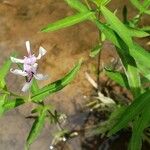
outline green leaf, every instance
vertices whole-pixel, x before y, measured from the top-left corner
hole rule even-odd
[[[36,80],[34,79],[33,78],[32,87],[31,85],[31,90],[32,94],[33,94],[39,90],[39,88]]]
[[[150,80],[150,69],[149,69],[142,65],[137,63],[138,68],[142,75],[149,80]]]
[[[89,11],[87,12],[81,13],[75,14],[77,15],[67,17],[61,20],[59,20],[56,22],[52,23],[48,25],[40,31],[45,32],[47,32],[54,31],[68,27],[81,22],[90,18],[93,14],[93,12]]]
[[[144,49],[139,45],[136,43],[132,43],[134,44],[134,48],[132,49],[130,49],[130,53],[135,60],[136,62],[136,64],[140,64],[141,65],[145,68],[146,67],[147,69],[150,68],[150,64],[149,66],[150,60],[150,53]],[[108,40],[110,41],[120,49],[122,49],[122,47],[120,43],[120,40],[118,40],[118,37],[116,33],[110,28],[106,25],[96,20],[94,22],[97,26],[105,35],[107,39]],[[128,48],[129,47],[125,48],[123,49],[125,49],[124,53],[128,53],[126,52]],[[123,47],[125,47],[124,45]]]
[[[114,108],[113,112],[112,112],[107,120],[98,124],[99,125],[95,125],[97,126],[93,128],[90,135],[102,135],[102,136],[106,134],[108,131],[112,129],[112,128],[120,118],[122,114],[125,110],[126,107],[125,106],[121,106],[117,105],[118,106]]]
[[[32,95],[31,100],[35,102],[39,102],[43,101],[43,99],[47,96],[60,90],[70,83],[74,78],[76,74],[77,74],[80,68],[82,61],[79,61],[78,64],[76,64],[74,68],[67,74],[63,78],[56,81],[47,85],[44,87],[40,89],[34,94]]]
[[[102,49],[102,45],[96,45],[91,51],[90,53],[90,57],[95,57],[101,50]]]
[[[146,10],[145,13],[145,14],[150,15],[150,10]]]
[[[5,78],[5,77],[9,71],[10,69],[10,67],[12,63],[10,59],[6,60],[6,61],[0,69],[0,76],[1,78]]]
[[[145,7],[147,10],[150,5],[150,0],[144,0],[143,5],[144,9]]]
[[[107,22],[113,30],[117,31],[116,32],[124,41],[129,47],[132,46],[132,41],[129,30],[128,29],[115,15],[116,14],[114,14],[105,7],[103,6],[101,6],[101,9],[100,9],[102,13],[107,21]]]
[[[131,2],[140,12],[141,13],[145,12],[145,10],[146,10],[140,2],[139,0],[130,0]]]
[[[135,120],[133,128],[132,136],[130,144],[130,150],[141,150],[142,144],[142,136],[144,129],[148,127],[150,120],[150,115],[149,117],[150,112],[149,105],[147,105],[144,109],[142,113],[138,118],[139,119]]]
[[[127,28],[130,30],[130,35],[133,37],[137,37],[141,38],[150,36],[150,34],[146,32],[139,29],[129,28],[131,27]]]
[[[111,0],[89,0],[94,3],[98,6],[98,7],[102,5],[104,6],[108,4]]]
[[[106,5],[112,0],[98,0],[101,1],[101,5],[105,6]]]
[[[7,96],[7,94],[2,94],[4,95],[0,95],[0,116],[4,113],[4,109],[3,105],[5,104]]]
[[[132,51],[130,51],[130,53],[135,59],[137,63],[139,63],[145,67],[150,68],[150,64],[149,66],[150,60],[150,53],[143,48],[139,45],[135,43],[134,42],[134,47]]]
[[[39,115],[34,122],[32,126],[31,130],[29,134],[26,142],[26,146],[29,147],[29,145],[33,143],[37,138],[41,132],[44,126],[46,117],[47,109],[47,107],[42,107],[44,108],[40,111]]]
[[[68,4],[69,6],[79,11],[80,12],[85,12],[89,11],[87,7],[82,3],[78,0],[65,0]]]
[[[112,41],[113,40],[113,43],[119,47],[117,50],[121,58],[125,58],[122,60],[124,65],[126,68],[127,72],[126,74],[128,78],[128,82],[132,91],[135,97],[136,96],[140,93],[140,79],[139,74],[137,70],[136,65],[134,61],[135,57],[132,58],[132,57],[129,58],[130,55],[125,52],[128,51],[131,55],[136,53],[135,51],[135,47],[133,44],[131,36],[131,32],[129,32],[129,30],[114,14],[105,7],[103,7],[105,6],[101,7],[101,11],[103,14],[105,18],[112,28],[117,34],[113,33],[113,31],[108,34],[112,34],[111,35],[111,38],[107,36],[109,35],[105,35]],[[108,31],[104,31],[108,33],[110,30]],[[104,25],[103,30],[105,27]],[[118,33],[119,36],[117,36]],[[112,38],[113,36],[113,39],[110,39]]]
[[[127,78],[125,74],[120,72],[111,70],[109,69],[105,69],[105,72],[108,77],[120,85],[120,86],[125,87],[128,89],[129,87]]]
[[[99,22],[99,21],[96,20],[94,21],[95,23],[98,27],[105,35],[107,39],[111,41],[114,45],[117,45],[115,46],[119,48],[116,48],[116,49],[122,61],[125,68],[126,68],[126,73],[125,71],[127,78],[128,76],[128,82],[132,91],[135,97],[136,96],[140,94],[140,79],[138,71],[136,67],[135,61],[134,60],[129,53],[129,49],[125,42],[111,29],[106,25]],[[138,56],[139,59],[141,59],[141,55],[140,57]],[[135,50],[133,54],[135,55]]]
[[[123,128],[127,126],[127,124],[131,121],[143,111],[146,106],[150,106],[150,91],[146,91],[146,92],[142,94],[137,98],[133,101],[131,105],[127,107],[127,108],[124,112],[121,117],[115,125],[110,131],[108,134],[110,135],[114,134]]]
[[[3,107],[3,112],[5,112],[15,108],[25,103],[24,99],[20,98],[16,98],[16,99],[9,100],[5,101],[5,102],[2,107]]]
[[[150,26],[144,26],[146,27],[143,27],[140,29],[146,32],[150,32]]]
[[[5,78],[9,71],[12,63],[10,59],[6,60],[6,61],[0,69],[0,88],[4,88],[6,84],[5,82]]]

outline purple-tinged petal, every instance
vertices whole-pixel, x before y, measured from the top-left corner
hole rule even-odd
[[[31,86],[32,84],[32,79],[30,82],[26,82],[23,87],[22,90],[23,92],[27,92]]]
[[[45,75],[45,76],[42,74],[36,74],[34,75],[35,79],[40,80],[44,80],[48,79],[48,75]]]
[[[31,65],[25,64],[23,66],[24,71],[27,72],[27,73],[32,72],[32,68]]]
[[[14,71],[11,67],[10,71],[14,74],[23,76],[27,76],[28,74],[24,71],[18,69],[14,69]]]
[[[37,69],[38,65],[37,63],[36,63],[32,65],[24,64],[23,67],[24,71],[28,73],[32,73],[31,72],[35,74],[36,74]]]
[[[24,59],[20,59],[12,57],[10,57],[11,61],[14,63],[24,63]]]
[[[29,57],[31,54],[30,42],[28,41],[26,41],[26,47]]]
[[[34,65],[32,64],[36,63],[36,57],[33,55],[26,57],[25,55],[24,59],[24,63],[30,65]]]
[[[37,58],[37,60],[41,59],[41,57],[45,55],[47,51],[42,47],[40,47],[39,50],[39,54]]]

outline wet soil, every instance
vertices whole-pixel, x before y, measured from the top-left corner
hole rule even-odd
[[[0,66],[5,59],[9,57],[12,52],[17,51],[22,56],[26,54],[25,41],[28,40],[31,42],[33,51],[37,54],[38,52],[38,48],[41,44],[47,51],[47,55],[39,61],[40,65],[39,72],[49,75],[49,79],[43,82],[39,82],[41,87],[50,82],[52,82],[64,76],[81,57],[84,58],[84,62],[80,71],[73,82],[62,90],[48,98],[47,97],[46,103],[52,103],[56,108],[59,111],[67,114],[68,118],[72,118],[70,124],[76,124],[79,126],[83,125],[88,113],[79,113],[79,110],[81,110],[91,94],[92,88],[85,77],[85,72],[88,72],[95,79],[96,60],[89,57],[90,49],[98,42],[98,35],[97,28],[92,23],[88,22],[81,23],[71,27],[50,33],[43,33],[39,32],[41,28],[49,23],[73,14],[76,13],[62,0],[24,0],[0,0]],[[27,104],[7,113],[0,120],[0,150],[23,150],[24,143],[32,124],[32,120],[24,118],[29,115],[31,110],[34,106],[30,104]],[[41,135],[31,147],[31,150],[48,150],[52,139],[52,134],[55,129],[52,125],[50,129],[47,123]],[[113,46],[109,42],[105,42],[103,52],[102,50],[101,62],[105,64],[110,63],[112,58],[116,58],[117,55]],[[19,94],[24,81],[21,77],[15,76],[9,73],[8,80],[9,88],[13,91],[17,91]],[[132,17],[137,11],[130,5],[128,1],[120,0],[115,0],[110,5],[111,9],[113,10],[117,8],[119,14],[125,3],[129,8],[129,16]],[[83,148],[80,138],[76,138],[71,141],[71,149],[79,150],[82,149],[91,149],[89,148]],[[150,20],[144,17],[142,21],[142,25],[150,24]],[[143,40],[141,44],[145,45],[145,40]],[[94,149],[99,149],[95,147]]]

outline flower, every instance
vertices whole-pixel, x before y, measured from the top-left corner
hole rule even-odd
[[[14,71],[11,67],[10,71],[14,74],[19,75],[26,77],[26,81],[22,89],[23,92],[26,92],[30,87],[32,83],[33,78],[34,78],[38,80],[43,80],[47,78],[47,74],[45,77],[43,74],[37,74],[37,66],[38,68],[37,60],[41,59],[41,57],[45,55],[46,51],[43,47],[39,47],[39,55],[37,57],[33,54],[31,53],[30,42],[28,41],[26,41],[26,47],[28,55],[23,57],[25,58],[24,59],[20,59],[12,57],[10,57],[11,61],[14,63],[19,63],[23,64],[23,68],[22,70],[18,69],[14,69]]]

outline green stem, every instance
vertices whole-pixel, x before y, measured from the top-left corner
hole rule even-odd
[[[87,6],[91,11],[92,9],[88,1],[89,0],[84,0]]]
[[[48,110],[49,114],[56,120],[58,128],[60,129],[58,130],[64,130],[61,126],[60,122],[59,121],[55,116],[55,115],[52,114],[54,113],[50,113],[52,112]]]
[[[101,50],[98,55],[97,64],[97,79],[98,91],[99,91],[101,87],[100,86],[100,77],[99,79],[100,74],[100,70],[101,62],[100,64],[101,56]],[[102,31],[98,30],[99,34],[99,42],[98,40],[99,45],[102,44],[101,39],[101,32]],[[100,10],[98,13],[98,17],[97,15],[98,20],[100,20]]]

